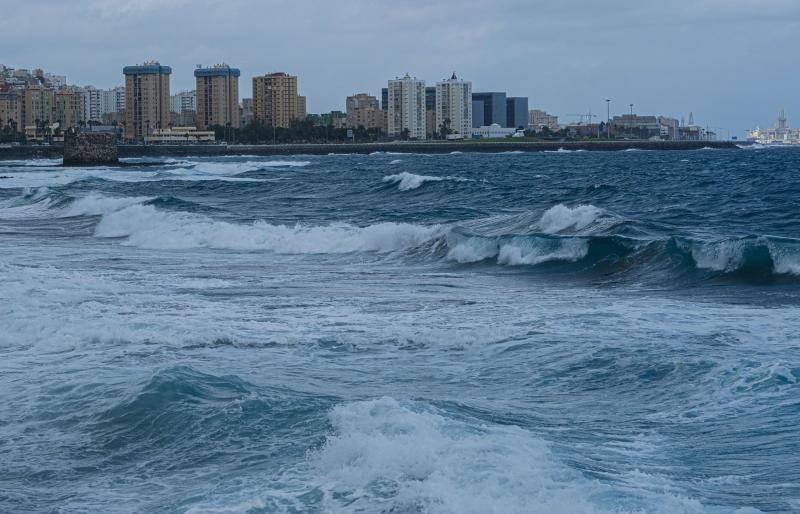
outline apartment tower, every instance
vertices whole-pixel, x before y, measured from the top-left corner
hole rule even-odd
[[[361,93],[346,97],[347,126],[353,128],[363,127],[367,129],[379,129],[384,132],[386,128],[386,112],[380,108],[380,104],[377,98],[366,93]]]
[[[471,134],[472,124],[472,83],[467,81],[459,80],[454,72],[450,79],[436,83],[436,129],[440,130],[445,124],[453,133],[467,138]]]
[[[125,104],[124,137],[130,140],[140,140],[156,129],[166,129],[170,122],[170,80],[171,68],[154,61],[140,65],[124,67],[123,71],[125,78]]]
[[[291,121],[299,118],[298,111],[298,84],[297,77],[280,72],[253,77],[253,117],[269,126],[288,128]]]
[[[238,127],[240,123],[238,83],[240,75],[240,70],[224,64],[220,64],[209,68],[201,68],[195,69],[194,74],[196,78],[196,97],[197,125],[199,129],[207,129],[213,126],[230,127]]]
[[[399,137],[407,135],[411,139],[426,140],[426,100],[425,81],[410,77],[407,73],[403,78],[397,78],[388,82],[388,103],[387,132],[390,137]]]

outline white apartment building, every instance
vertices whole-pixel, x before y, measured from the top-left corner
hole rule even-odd
[[[101,114],[125,112],[125,88],[120,86],[110,90],[100,90],[100,108]]]
[[[79,90],[83,96],[84,102],[84,112],[83,119],[89,121],[101,121],[102,117],[101,104],[101,91],[92,86],[87,86],[79,89]]]
[[[466,138],[470,136],[472,128],[472,82],[459,80],[454,72],[450,79],[437,82],[436,87],[436,128],[437,132],[446,123],[452,132]]]
[[[171,112],[179,113],[190,112],[196,112],[197,108],[197,99],[195,90],[185,91],[175,94],[170,97],[170,108]]]
[[[425,81],[410,77],[407,73],[403,78],[397,78],[388,82],[388,109],[387,132],[390,137],[400,137],[407,129],[409,139],[426,140],[426,116]]]

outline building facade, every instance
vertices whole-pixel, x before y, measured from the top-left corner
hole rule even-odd
[[[31,86],[24,89],[23,96],[22,114],[25,126],[33,126],[46,122],[51,123],[55,104],[55,91],[51,88],[40,86]]]
[[[12,90],[0,91],[0,130],[6,126],[15,133],[19,133],[24,132],[24,122],[22,116],[23,111],[22,106],[23,101],[21,96],[17,92]]]
[[[196,79],[196,121],[198,128],[204,129],[214,126],[227,126],[236,127],[240,126],[239,97],[238,85],[240,74],[240,70],[224,64],[220,64],[209,68],[199,68],[194,70],[194,75]]]
[[[166,129],[170,122],[170,82],[171,68],[156,62],[148,62],[143,65],[128,66],[123,69],[126,83],[125,88],[125,104],[124,137],[130,140],[141,140],[155,129]]]
[[[292,121],[298,119],[298,77],[281,72],[253,77],[253,108],[254,118],[269,126],[288,128]]]
[[[65,87],[55,93],[54,99],[53,114],[50,121],[58,124],[61,131],[80,126],[86,121],[84,117],[85,112],[84,95],[80,90],[73,88]]]
[[[472,113],[472,82],[458,79],[455,72],[451,78],[437,83],[435,88],[436,94],[435,102],[436,106],[436,130],[444,126],[448,127],[452,133],[466,138],[470,137],[473,124]]]
[[[529,115],[528,110],[528,97],[508,97],[506,101],[506,126],[510,128],[524,128],[528,126],[528,119]]]
[[[407,73],[403,78],[397,78],[388,82],[388,97],[387,132],[390,137],[399,137],[407,135],[411,139],[426,140],[426,122],[425,81],[410,77]]]
[[[346,100],[347,126],[351,128],[363,127],[367,129],[375,129],[386,130],[386,111],[382,110],[379,102],[377,98],[366,93],[359,93],[359,94],[348,96]]]
[[[480,92],[472,94],[473,126],[475,128],[496,124],[502,127],[507,127],[507,100],[506,93],[502,92]]]
[[[528,121],[528,127],[538,132],[546,128],[550,131],[553,132],[560,130],[558,121],[558,117],[547,113],[546,111],[538,109],[529,110]]]

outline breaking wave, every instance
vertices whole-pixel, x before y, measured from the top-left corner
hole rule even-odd
[[[546,441],[519,427],[477,423],[468,419],[460,419],[424,403],[399,401],[389,397],[339,405],[330,412],[329,419],[334,431],[321,451],[313,457],[313,478],[307,481],[322,493],[322,511],[345,512],[528,513],[574,512],[579,513],[699,513],[708,512],[701,502],[667,492],[653,491],[648,482],[653,478],[642,473],[624,478],[617,487],[590,480],[560,460],[550,449]]]
[[[71,199],[46,188],[27,189],[22,196],[0,202],[0,219],[42,218],[69,218],[79,216],[101,216],[93,231],[96,238],[122,238],[122,244],[144,248],[170,250],[200,248],[272,252],[282,254],[345,254],[361,252],[384,253],[399,252],[410,258],[434,258],[457,264],[493,263],[500,266],[526,267],[565,273],[587,273],[608,278],[626,276],[648,281],[667,281],[682,277],[693,280],[722,276],[755,281],[800,277],[800,239],[753,236],[709,240],[686,237],[633,237],[624,233],[636,231],[636,224],[593,205],[567,206],[559,203],[537,216],[533,213],[478,219],[461,224],[437,225],[385,222],[362,226],[336,222],[324,225],[274,224],[262,221],[246,224],[219,220],[202,213],[213,209],[171,197],[109,197],[94,193],[78,199]],[[401,190],[414,189],[426,181],[426,177],[396,178],[386,177],[398,184]]]
[[[383,182],[389,182],[394,184],[398,184],[398,189],[401,191],[407,191],[417,189],[427,182],[436,182],[447,181],[466,182],[471,180],[458,177],[447,176],[445,177],[420,175],[407,172],[400,172],[402,173],[387,176],[383,178]]]

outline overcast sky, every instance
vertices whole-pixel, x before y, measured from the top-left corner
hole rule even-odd
[[[800,0],[315,0],[0,0],[0,64],[18,68],[40,67],[49,72],[67,75],[69,83],[107,88],[122,84],[122,66],[154,59],[173,67],[172,90],[193,89],[195,64],[209,65],[223,61],[242,70],[241,96],[250,96],[252,75],[282,70],[299,76],[300,93],[308,96],[310,113],[344,108],[344,97],[360,91],[379,95],[387,79],[407,72],[432,84],[453,72],[473,82],[474,91],[503,90],[514,96],[529,96],[531,108],[542,108],[570,122],[576,113],[594,112],[606,117],[606,98],[612,99],[612,113],[627,112],[632,102],[636,113],[687,116],[693,110],[696,123],[726,129],[739,136],[752,125],[772,125],[780,108],[785,108],[794,127],[800,124]]]

